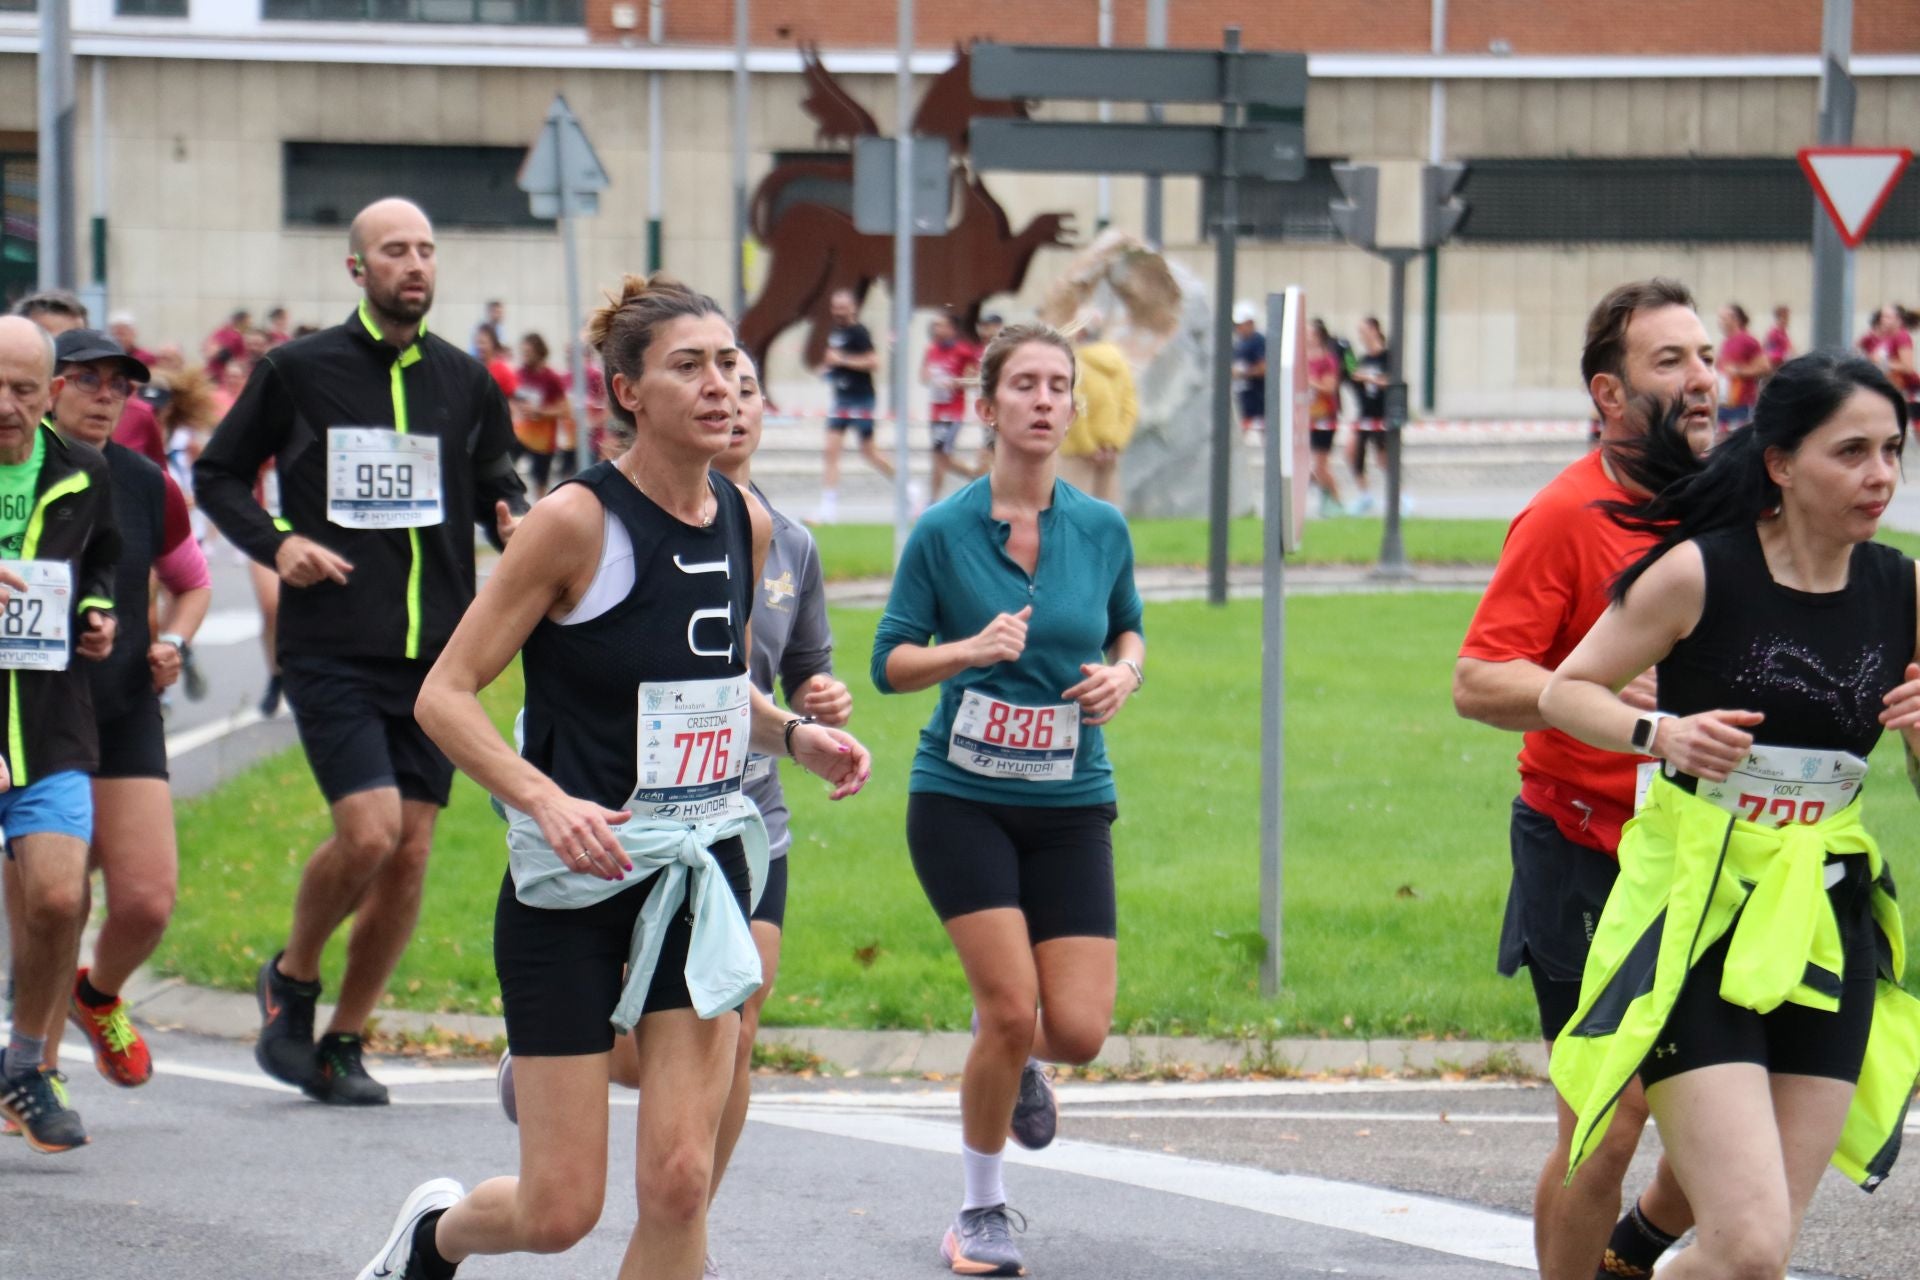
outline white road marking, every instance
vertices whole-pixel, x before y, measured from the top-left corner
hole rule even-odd
[[[482,1080],[492,1082],[496,1075],[496,1067],[397,1067],[375,1062],[369,1068],[381,1083],[399,1087],[473,1083]],[[241,1087],[297,1094],[299,1090],[256,1071],[241,1071],[161,1060],[154,1063],[157,1073]]]
[[[211,610],[194,635],[195,648],[219,647],[257,641],[262,633],[262,620],[256,608],[236,609]]]
[[[1061,1139],[1044,1151],[1031,1153],[1010,1146],[1005,1154],[1012,1163],[1163,1192],[1531,1272],[1534,1261],[1532,1226],[1529,1219],[1423,1196],[1362,1185],[1207,1162],[1177,1156]],[[853,1113],[802,1112],[788,1108],[756,1106],[750,1115],[759,1122],[826,1135],[951,1155],[957,1150],[956,1133],[952,1125],[914,1117]]]
[[[226,717],[167,735],[165,743],[167,754],[170,759],[207,745],[224,737],[262,722],[263,718],[256,708],[245,708]]]
[[[1365,1080],[1280,1080],[1157,1084],[1057,1083],[1056,1096],[1062,1107],[1093,1104],[1369,1094],[1448,1093],[1542,1090],[1544,1086],[1508,1082]],[[846,1109],[958,1111],[958,1088],[892,1092],[865,1091],[781,1092],[756,1093],[754,1105],[783,1104],[835,1105]]]

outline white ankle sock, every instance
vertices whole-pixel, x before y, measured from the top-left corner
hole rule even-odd
[[[1004,1204],[1006,1200],[1003,1178],[1003,1155],[999,1152],[986,1154],[974,1151],[963,1143],[962,1150],[965,1175],[965,1198],[962,1208],[968,1210]]]

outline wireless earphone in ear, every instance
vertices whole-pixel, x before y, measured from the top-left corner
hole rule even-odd
[[[353,265],[353,275],[356,280],[363,278],[366,271],[366,264],[363,255],[355,252],[351,257]]]

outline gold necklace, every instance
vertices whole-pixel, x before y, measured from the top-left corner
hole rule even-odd
[[[616,468],[633,486],[639,493],[668,514],[673,515],[670,509],[647,491],[637,476],[616,460],[614,464]],[[711,528],[716,519],[718,512],[718,504],[716,500],[713,511],[700,520],[699,528]],[[702,504],[703,509],[705,505],[704,498]]]

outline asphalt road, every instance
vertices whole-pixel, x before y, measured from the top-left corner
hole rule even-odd
[[[1543,1087],[1512,1084],[1290,1081],[1265,1083],[1063,1085],[1061,1139],[1047,1152],[1009,1156],[1010,1199],[1030,1220],[1022,1244],[1034,1276],[1140,1280],[1176,1275],[1281,1280],[1312,1276],[1497,1280],[1529,1274],[1532,1232],[1524,1214],[1550,1133],[1551,1097]],[[9,1280],[351,1278],[374,1252],[406,1192],[429,1177],[449,1175],[469,1184],[515,1168],[517,1132],[498,1112],[488,1065],[374,1064],[397,1098],[390,1110],[346,1113],[314,1105],[257,1074],[247,1045],[157,1030],[152,1037],[160,1073],[143,1090],[114,1090],[77,1062],[72,1094],[95,1139],[90,1148],[49,1158],[0,1139],[0,1274]],[[713,1252],[738,1280],[890,1280],[943,1274],[936,1245],[960,1193],[953,1086],[914,1080],[813,1080],[767,1077],[712,1223]],[[1896,1177],[1870,1198],[1831,1174],[1813,1204],[1795,1275],[1910,1278],[1920,1244],[1920,1175]],[[633,1222],[631,1141],[623,1137],[636,1097],[617,1092],[609,1195],[598,1230],[567,1256],[473,1259],[465,1277],[613,1276]],[[1658,1148],[1650,1139],[1628,1185],[1643,1184]]]

